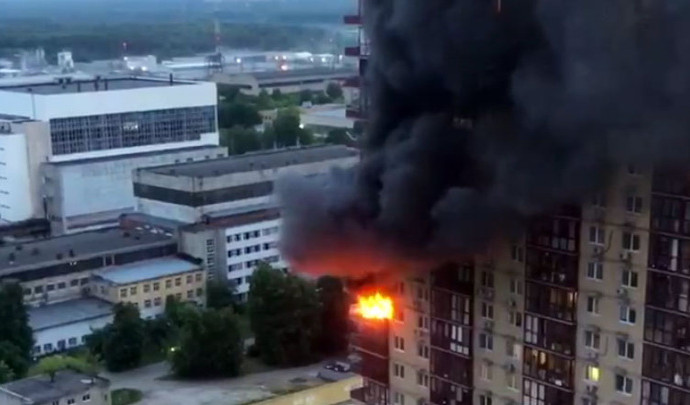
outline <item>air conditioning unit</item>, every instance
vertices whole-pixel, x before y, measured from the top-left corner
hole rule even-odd
[[[595,352],[589,352],[588,351],[587,356],[588,361],[597,363],[599,359],[599,354]]]
[[[617,296],[620,298],[628,298],[629,294],[628,290],[624,288],[618,288],[617,291]]]
[[[517,305],[517,304],[516,300],[512,299],[511,298],[508,302],[508,306],[511,308],[515,308]]]
[[[598,257],[603,255],[604,253],[604,248],[601,246],[594,246],[593,251],[594,256],[596,256]]]
[[[508,372],[512,373],[516,371],[516,367],[514,364],[510,363],[506,363],[503,368]]]
[[[485,320],[484,323],[484,329],[488,330],[492,330],[494,326],[494,322],[490,320]]]
[[[628,251],[624,251],[620,253],[620,259],[623,261],[628,262],[632,260],[632,252]]]
[[[481,293],[485,299],[492,300],[493,300],[494,296],[494,291],[493,289],[484,287],[484,288],[481,289]]]
[[[594,385],[587,385],[586,388],[587,395],[594,396],[598,393],[598,386]]]

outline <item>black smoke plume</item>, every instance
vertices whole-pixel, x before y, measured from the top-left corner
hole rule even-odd
[[[567,203],[578,202],[605,186],[614,168],[628,164],[645,165],[690,162],[690,1],[598,0],[365,0],[365,28],[373,46],[365,80],[371,99],[368,127],[363,141],[361,165],[350,171],[339,171],[318,179],[285,178],[277,187],[284,209],[283,253],[297,268],[347,274],[410,268],[461,257],[480,250],[496,238],[517,230],[531,217]]]

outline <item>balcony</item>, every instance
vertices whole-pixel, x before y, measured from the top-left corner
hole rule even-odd
[[[362,19],[361,15],[345,15],[343,19],[343,23],[346,25],[361,25],[362,23]]]

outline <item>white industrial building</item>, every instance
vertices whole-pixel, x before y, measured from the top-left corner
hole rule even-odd
[[[135,207],[131,187],[131,172],[133,168],[226,156],[225,148],[220,148],[217,124],[217,95],[215,84],[124,77],[120,78],[85,80],[58,79],[50,82],[0,86],[0,164],[0,206],[0,220],[13,222],[35,217],[48,216],[56,233],[70,233],[114,224],[120,214],[129,212]]]
[[[261,262],[267,262],[277,268],[287,269],[287,264],[280,256],[278,245],[281,221],[279,208],[273,194],[274,181],[285,174],[313,175],[327,172],[336,167],[345,168],[352,167],[359,159],[358,151],[342,146],[321,146],[317,147],[285,149],[203,161],[136,170],[134,174],[134,193],[137,199],[138,212],[124,219],[131,226],[139,226],[144,223],[156,223],[165,228],[175,228],[178,233],[180,250],[203,261],[206,265],[210,276],[224,277],[236,285],[238,293],[244,295],[248,290],[253,269]]]

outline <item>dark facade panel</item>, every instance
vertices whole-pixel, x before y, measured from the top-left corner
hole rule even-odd
[[[134,183],[134,195],[137,197],[191,207],[197,207],[264,196],[272,194],[273,190],[273,182],[268,181],[266,182],[256,183],[201,192],[190,192],[165,188],[138,183]]]

